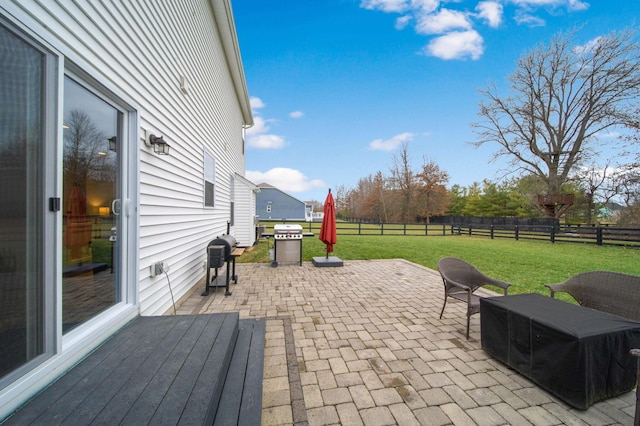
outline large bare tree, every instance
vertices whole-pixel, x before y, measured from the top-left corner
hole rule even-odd
[[[391,167],[391,177],[392,189],[400,195],[400,200],[398,205],[400,213],[400,220],[404,223],[414,220],[416,216],[415,205],[416,179],[415,174],[411,168],[411,158],[409,154],[407,142],[403,142],[397,155],[393,155],[393,163]]]
[[[495,84],[481,91],[486,100],[481,101],[479,110],[480,122],[473,124],[477,137],[476,146],[492,143],[500,145],[495,157],[507,157],[514,171],[539,176],[546,184],[547,195],[559,194],[561,185],[566,182],[573,168],[596,152],[597,134],[608,128],[634,125],[635,104],[640,94],[640,47],[634,38],[635,32],[629,31],[615,32],[597,38],[582,46],[574,44],[576,31],[557,35],[549,44],[536,47],[519,60],[515,71],[509,78],[511,94],[505,97],[499,95]]]

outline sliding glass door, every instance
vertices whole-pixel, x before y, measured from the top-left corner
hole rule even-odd
[[[43,193],[44,147],[45,122],[44,114],[46,54],[30,45],[0,24],[0,378],[44,353],[44,305],[45,283],[43,270],[44,242],[44,216],[46,212]]]
[[[122,229],[121,218],[119,154],[121,150],[123,112],[67,75],[64,82],[63,169],[63,280],[62,307],[63,333],[69,331],[120,301],[120,292],[118,276],[120,270],[117,230]]]
[[[127,275],[126,255],[127,227],[126,195],[128,168],[122,166],[132,158],[127,155],[127,137],[135,132],[131,122],[136,117],[132,110],[88,75],[0,19],[0,390],[42,362],[64,350],[65,334],[70,342],[78,336],[90,346],[92,336],[86,337],[81,329],[83,325],[98,330],[113,321],[113,317],[90,321],[118,304],[135,300],[123,277]],[[63,62],[67,64],[64,78],[59,76]]]

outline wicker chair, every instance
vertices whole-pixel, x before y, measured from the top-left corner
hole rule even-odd
[[[572,296],[580,305],[612,314],[640,323],[640,276],[608,271],[588,271],[571,277],[562,283],[545,285],[550,289],[550,294],[553,298],[556,292],[565,292]],[[631,349],[631,355],[638,357],[637,375],[638,385],[636,391],[636,404],[634,426],[640,426],[640,384],[640,349]]]
[[[545,284],[551,290],[551,297],[554,297],[556,292],[565,292],[571,295],[580,305],[619,316],[640,323],[640,276],[608,271],[591,271],[578,274],[561,283],[555,284]]]
[[[467,316],[466,339],[469,340],[470,317],[474,314],[478,313],[480,308],[480,297],[473,293],[479,288],[486,285],[492,285],[503,289],[506,296],[508,287],[512,284],[507,282],[488,277],[482,273],[476,268],[470,264],[460,259],[451,257],[441,258],[438,264],[438,269],[443,280],[445,291],[444,301],[440,317],[441,319],[446,306],[448,296],[467,303]]]

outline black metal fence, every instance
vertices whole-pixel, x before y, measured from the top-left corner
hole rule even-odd
[[[467,221],[463,224],[459,223],[422,224],[345,222],[338,220],[336,227],[339,235],[365,236],[451,236],[462,235],[477,236],[495,239],[501,238],[506,239],[547,241],[552,243],[561,242],[601,245],[613,245],[635,247],[640,247],[640,228],[622,228],[610,226],[571,226],[559,225],[554,221],[550,226],[543,223],[523,224],[517,223],[513,224],[481,223],[481,221]],[[305,231],[316,233],[320,232],[321,222],[288,221],[283,219],[278,221],[260,221],[260,227],[264,227],[267,233],[275,223],[299,223]]]
[[[549,241],[553,243],[560,242],[580,243],[600,245],[612,245],[640,247],[640,228],[622,228],[606,226],[550,226],[545,229],[539,226],[505,226],[491,225],[487,227],[479,227],[452,225],[451,229],[454,234],[462,234],[488,237],[492,239],[499,238],[538,240]]]

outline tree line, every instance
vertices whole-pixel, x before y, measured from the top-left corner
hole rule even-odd
[[[630,29],[604,35],[580,44],[576,40],[579,30],[559,33],[548,44],[535,47],[521,57],[513,74],[508,77],[510,93],[502,95],[493,83],[481,91],[483,98],[479,106],[479,121],[471,124],[477,137],[474,146],[491,145],[496,147],[494,158],[504,157],[509,161],[511,178],[496,182],[488,180],[465,187],[454,185],[448,188],[449,176],[435,161],[425,158],[419,168],[413,170],[407,143],[393,156],[388,175],[380,171],[359,180],[355,188],[339,187],[336,192],[336,209],[339,214],[381,222],[428,222],[433,216],[448,215],[532,217],[550,216],[590,224],[599,220],[616,202],[620,207],[616,220],[619,225],[638,226],[640,222],[640,45],[636,40],[637,31]],[[539,201],[565,194],[572,194],[573,205],[563,206]]]

